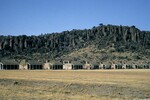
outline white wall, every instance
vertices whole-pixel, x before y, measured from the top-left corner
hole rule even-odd
[[[71,70],[72,68],[72,64],[68,63],[70,64],[65,64],[63,65],[63,69],[67,70]]]

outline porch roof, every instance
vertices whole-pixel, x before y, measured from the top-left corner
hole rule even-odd
[[[2,63],[4,65],[19,65],[19,63],[17,61],[13,60],[4,60],[0,61],[0,63]]]

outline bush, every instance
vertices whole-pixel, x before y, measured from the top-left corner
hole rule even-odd
[[[116,49],[117,52],[125,52],[125,47],[123,46],[118,46]]]

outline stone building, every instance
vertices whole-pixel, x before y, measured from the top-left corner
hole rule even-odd
[[[138,65],[134,63],[132,65],[132,69],[138,69]]]
[[[122,69],[123,64],[121,62],[117,62],[116,64],[115,62],[115,69]]]
[[[95,61],[93,61],[89,64],[91,64],[91,69],[99,69],[99,63]]]
[[[63,69],[68,70],[74,70],[79,69],[83,69],[83,66],[80,62],[68,60],[64,60],[63,63]]]
[[[75,70],[79,69],[83,69],[83,64],[81,64],[81,63],[77,61],[73,61],[72,63],[71,61],[72,67],[72,69]]]
[[[111,64],[111,69],[116,69],[116,65],[117,66],[113,61]]]
[[[46,60],[46,61],[43,65],[43,69],[48,70],[46,69],[50,69],[50,64],[48,60]]]
[[[18,70],[19,68],[19,63],[17,61],[13,60],[4,60],[0,61],[0,70]]]
[[[27,67],[27,63],[25,59],[23,60],[21,60],[19,65],[19,69],[23,70],[27,70],[28,68]]]
[[[62,70],[63,68],[63,63],[62,63],[58,61],[53,61],[49,63],[49,68],[48,69],[58,70]]]
[[[130,63],[126,63],[126,69],[133,69],[132,66],[132,64]]]
[[[70,60],[64,60],[63,63],[63,69],[66,70],[71,70],[72,69],[72,65]]]
[[[127,69],[127,67],[126,63],[123,63],[122,65],[122,69]]]
[[[91,66],[90,62],[88,61],[87,60],[83,66],[83,69],[88,69],[88,70],[92,69]]]
[[[144,69],[150,69],[150,64],[146,63],[143,65]]]
[[[138,69],[144,69],[144,63],[140,62],[138,65]]]
[[[104,65],[104,69],[111,69],[111,63],[109,62],[105,62]]]
[[[43,69],[43,63],[38,61],[33,60],[29,60],[28,62],[27,60],[27,69],[34,70]]]
[[[102,61],[101,63],[100,61],[99,69],[104,69],[104,65],[105,66]]]

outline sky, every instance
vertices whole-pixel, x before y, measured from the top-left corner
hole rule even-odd
[[[63,31],[75,29],[88,29],[94,27],[92,26],[97,26],[101,23],[106,24],[121,25],[130,26],[134,25],[141,30],[145,30],[150,31],[150,0],[0,0],[0,35],[39,35],[43,33],[61,32]]]

